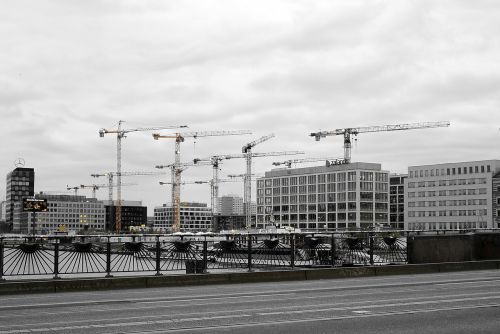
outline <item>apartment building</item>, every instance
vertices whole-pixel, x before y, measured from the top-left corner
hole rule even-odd
[[[500,170],[500,160],[477,161],[437,164],[432,165],[412,166],[408,168],[408,177],[405,181],[406,196],[405,201],[405,228],[412,230],[463,229],[474,228],[499,228],[498,213],[495,209],[499,202],[498,198],[500,182],[498,178]],[[493,184],[497,184],[496,189]]]

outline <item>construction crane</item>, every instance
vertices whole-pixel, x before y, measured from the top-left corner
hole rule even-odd
[[[206,131],[192,132],[176,133],[172,135],[161,135],[158,133],[154,133],[152,137],[156,140],[161,139],[175,139],[175,149],[174,153],[175,155],[174,164],[167,166],[171,169],[172,177],[172,204],[174,208],[174,222],[172,226],[174,231],[178,231],[180,228],[180,189],[182,168],[180,165],[180,144],[185,141],[186,138],[194,138],[214,136],[221,136],[238,135],[251,134],[251,131],[245,130],[240,130],[236,131]]]
[[[78,186],[72,187],[71,188],[68,184],[67,187],[68,192],[69,190],[73,190],[76,197],[78,194],[79,187]]]
[[[181,177],[182,172],[187,168],[191,166],[196,166],[199,164],[189,163],[183,163],[180,162],[167,165],[158,165],[154,167],[160,169],[166,168],[170,169],[171,175],[172,192],[171,193],[171,201],[173,208],[173,218],[172,230],[177,233],[180,229],[180,185],[182,184]],[[208,165],[209,163],[204,162],[199,165]]]
[[[108,183],[109,193],[108,193],[110,205],[113,206],[113,182],[114,176],[118,176],[118,173],[112,172],[107,172],[105,173],[99,173],[91,174],[92,177],[102,177],[104,176],[108,178]],[[159,175],[165,175],[165,172],[159,172],[137,171],[131,171],[129,172],[120,172],[120,176],[138,176]],[[116,211],[116,215],[118,215],[118,209],[120,209],[120,219],[115,219],[115,228],[117,233],[120,233],[121,229],[121,194],[120,196],[120,200],[117,199]],[[116,187],[121,188],[119,183],[117,181]]]
[[[249,228],[251,224],[251,213],[250,209],[251,203],[251,178],[250,180],[251,171],[252,157],[247,153],[251,153],[253,147],[276,136],[272,133],[273,134],[266,135],[246,144],[242,148],[242,153],[247,154],[246,161],[246,174],[244,177],[244,200],[243,207],[244,205],[245,223],[247,228]]]
[[[241,154],[235,154],[215,155],[208,158],[196,159],[195,158],[193,162],[196,164],[200,162],[210,162],[213,168],[212,189],[212,206],[216,204],[214,202],[219,196],[219,165],[223,160],[236,159],[246,159],[247,162],[249,159],[263,157],[278,156],[287,155],[304,154],[304,152],[296,151],[286,151],[284,152],[276,152],[258,153],[254,153],[250,152]],[[244,182],[247,181],[251,182],[251,168],[249,173],[247,168],[247,173],[243,177]],[[247,202],[248,206],[250,207],[250,202]],[[245,189],[248,187],[245,183]],[[243,206],[245,206],[245,202],[244,200]],[[249,200],[251,202],[251,195]],[[247,225],[248,227],[251,225]]]
[[[440,122],[430,122],[416,123],[400,124],[392,125],[374,126],[368,127],[348,128],[338,129],[331,131],[322,131],[310,134],[310,136],[315,137],[315,140],[318,141],[322,138],[329,136],[344,135],[344,159],[347,163],[351,163],[351,135],[357,136],[359,133],[374,132],[390,131],[407,130],[428,128],[447,127],[451,124],[447,121],[442,121]]]
[[[292,164],[304,163],[321,161],[325,161],[325,162],[327,166],[332,165],[339,165],[346,161],[344,159],[330,158],[305,158],[303,159],[292,159],[280,162],[273,162],[272,165],[277,166],[284,165],[288,167],[289,168],[291,168]]]
[[[152,131],[166,129],[188,128],[186,125],[176,126],[149,127],[138,128],[130,129],[123,129],[121,124],[125,121],[119,120],[117,129],[107,129],[103,128],[99,130],[99,136],[103,137],[107,134],[115,133],[117,138],[117,169],[116,173],[117,193],[116,220],[116,226],[121,228],[121,175],[122,177],[121,168],[121,144],[122,138],[126,138],[126,134],[131,132]]]
[[[88,188],[92,189],[92,198],[96,198],[96,191],[103,187],[107,188],[111,186],[108,184],[93,184],[91,185],[80,185],[80,189],[84,189]],[[135,185],[137,184],[129,183],[122,183],[121,186],[126,186]],[[117,186],[116,184],[112,184],[111,187],[115,187]],[[112,205],[111,201],[110,204],[111,205]]]
[[[214,183],[215,185],[214,179],[210,180],[196,181],[184,181],[180,183],[180,185],[193,184],[209,184],[210,186],[211,205],[212,223],[212,228],[215,229],[216,227],[216,211],[217,213],[216,207],[216,203],[217,197],[213,197],[215,196],[214,187]],[[237,182],[236,180],[232,179],[219,179],[218,182]],[[159,181],[160,185],[172,185],[176,184],[173,181],[169,182],[165,182]]]

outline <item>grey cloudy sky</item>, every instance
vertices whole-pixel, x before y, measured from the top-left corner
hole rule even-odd
[[[324,156],[339,157],[343,156],[342,137],[331,137],[315,143],[309,132],[348,127],[449,120],[452,124],[450,128],[360,134],[353,146],[353,161],[380,162],[384,169],[403,174],[409,165],[499,158],[500,127],[500,3],[494,0],[414,1],[267,0],[263,1],[205,0],[201,1],[119,0],[2,0],[0,6],[0,136],[1,144],[0,176],[14,168],[15,158],[22,157],[36,172],[36,191],[58,191],[70,186],[93,183],[90,173],[116,170],[116,137],[98,138],[98,128],[115,128],[118,120],[125,120],[127,128],[188,124],[191,131],[250,129],[254,135],[189,139],[182,145],[182,161],[216,154],[239,153],[244,143],[274,131],[277,137],[256,147],[254,151],[304,150],[307,157]],[[153,141],[150,133],[132,133],[123,142],[123,171],[152,171],[155,165],[173,162],[174,143],[170,140]],[[122,179],[139,185],[123,188],[124,199],[141,200],[151,208],[169,200],[170,189],[157,183],[170,177],[142,177]],[[209,186],[183,186],[183,200],[209,201]],[[212,169],[199,167],[185,171],[184,179],[209,179]],[[244,172],[244,161],[233,160],[222,164],[222,174]],[[270,169],[276,157],[255,160],[254,170],[261,173]],[[221,193],[242,193],[243,184],[221,184]],[[97,196],[105,199],[108,193],[103,188]],[[0,191],[5,197],[5,184],[0,182]]]

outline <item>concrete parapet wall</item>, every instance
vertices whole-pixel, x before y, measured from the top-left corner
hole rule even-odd
[[[500,260],[492,260],[488,261],[457,262],[401,265],[336,268],[330,268],[295,270],[262,272],[225,273],[153,276],[116,277],[102,278],[66,279],[20,281],[12,281],[8,280],[0,282],[0,295],[14,294],[47,293],[77,291],[87,291],[121,289],[165,287],[173,287],[195,285],[220,284],[254,283],[261,282],[293,281],[375,276],[420,274],[442,272],[474,270],[485,270],[500,269]]]
[[[416,235],[408,237],[407,251],[408,253],[408,263],[414,264],[425,263],[459,262],[466,261],[496,260],[500,259],[500,233],[470,233],[466,234],[438,235]]]

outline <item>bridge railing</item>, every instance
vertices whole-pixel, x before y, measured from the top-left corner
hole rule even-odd
[[[107,276],[129,274],[162,275],[172,273],[204,273],[235,270],[297,269],[309,267],[367,266],[372,265],[402,264],[407,263],[407,237],[421,231],[344,231],[324,233],[301,233],[217,234],[195,235],[188,234],[154,235],[94,235],[60,236],[20,236],[16,237],[0,236],[0,279],[6,277],[26,277],[55,278],[71,276]]]

